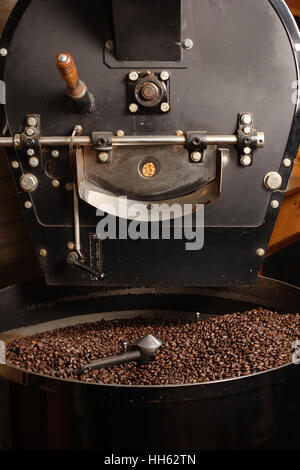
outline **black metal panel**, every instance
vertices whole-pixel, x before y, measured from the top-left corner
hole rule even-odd
[[[116,49],[116,56],[119,61],[177,61],[181,59],[181,0],[150,0],[126,0],[112,0],[114,26]]]

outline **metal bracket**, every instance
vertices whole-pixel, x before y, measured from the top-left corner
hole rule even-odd
[[[189,155],[192,161],[199,163],[203,162],[203,158],[204,150],[206,150],[207,146],[207,132],[205,131],[190,131],[186,132],[186,147],[189,151]],[[201,157],[196,159],[192,157],[196,153],[200,153]]]

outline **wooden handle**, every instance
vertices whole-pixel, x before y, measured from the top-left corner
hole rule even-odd
[[[73,96],[77,96],[81,94],[83,88],[79,79],[78,75],[77,68],[71,54],[64,52],[60,52],[56,57],[56,62],[57,68],[62,77],[66,83],[68,95],[69,94]]]

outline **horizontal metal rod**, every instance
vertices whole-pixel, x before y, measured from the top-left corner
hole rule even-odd
[[[112,142],[113,146],[148,145],[184,145],[186,142],[186,136],[168,135],[159,135],[155,136],[147,135],[145,136],[112,136]],[[92,145],[92,139],[88,136],[54,136],[50,137],[46,136],[42,136],[39,140],[41,146],[69,146],[72,141],[74,146],[88,146]],[[207,135],[206,138],[207,144],[212,145],[237,144],[237,136],[233,135]],[[13,137],[0,137],[0,147],[13,147],[18,140]]]

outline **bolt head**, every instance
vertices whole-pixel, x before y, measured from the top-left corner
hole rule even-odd
[[[32,116],[31,116],[27,118],[27,125],[32,127],[36,127],[38,122],[36,117]]]
[[[22,175],[22,176],[20,180],[20,185],[23,191],[28,192],[30,192],[35,191],[38,185],[38,181],[35,175],[29,174],[30,173]]]
[[[283,166],[287,168],[291,167],[292,163],[292,162],[289,158],[285,158],[283,161]]]
[[[130,72],[129,75],[129,80],[134,82],[138,80],[139,76],[137,72],[133,71],[134,72]]]
[[[244,150],[244,154],[249,155],[251,154],[251,148],[249,147],[245,147]]]
[[[53,150],[51,153],[52,157],[54,158],[58,158],[60,154],[58,150]]]
[[[33,156],[35,152],[34,149],[28,149],[27,151],[27,155],[31,157],[32,156]]]
[[[46,249],[41,249],[39,253],[41,257],[47,257],[47,253],[48,254]]]
[[[123,130],[118,130],[116,134],[117,136],[122,137],[126,134],[125,133]]]
[[[275,200],[272,200],[271,205],[271,206],[273,209],[277,209],[279,206],[279,201]]]
[[[252,129],[248,126],[246,126],[243,130],[243,132],[247,135],[249,135],[251,133]]]
[[[194,44],[193,45],[193,40],[188,38],[184,40],[182,46],[183,44],[183,48],[187,50],[188,50],[192,49]]]
[[[250,114],[244,114],[241,118],[241,122],[246,125],[248,125],[252,124],[252,118]]]
[[[129,109],[131,113],[136,113],[138,110],[138,105],[136,103],[132,103],[129,105]]]
[[[177,136],[183,136],[184,134],[185,133],[181,130],[177,130],[176,133]]]
[[[279,190],[282,185],[282,178],[280,174],[276,172],[270,172],[265,176],[264,181],[264,183],[267,189],[274,191]]]
[[[29,165],[33,168],[37,167],[39,164],[39,159],[36,157],[31,157],[29,160]]]
[[[166,113],[167,112],[170,110],[170,105],[168,103],[164,102],[160,105],[162,106],[160,107],[162,112]]]
[[[296,52],[300,52],[300,43],[295,43],[294,46],[294,48]]]
[[[7,56],[8,52],[6,48],[1,48],[0,51],[0,55],[3,57]]]
[[[60,184],[59,180],[55,179],[54,179],[51,184],[53,184],[51,185],[55,188],[57,188],[61,185]]]
[[[161,80],[166,81],[170,78],[170,75],[168,71],[162,71],[160,75]]]
[[[257,253],[257,255],[261,257],[265,256],[265,250],[261,248],[259,248],[256,253]]]
[[[249,167],[251,165],[252,161],[251,157],[249,155],[246,155],[242,156],[240,161],[243,166],[245,167]]]
[[[101,152],[98,154],[98,158],[101,163],[107,163],[109,160],[109,154],[106,152]]]
[[[113,40],[107,40],[105,43],[105,48],[110,51],[112,51],[114,48],[114,44]]]
[[[19,168],[19,164],[18,161],[13,161],[12,160],[11,165],[13,169],[18,169]]]
[[[30,201],[26,201],[24,204],[24,207],[27,209],[31,209],[32,207],[32,203]]]
[[[32,128],[28,128],[26,131],[26,135],[29,136],[33,136],[34,134],[34,130]]]
[[[202,157],[202,154],[199,152],[193,152],[191,155],[191,160],[196,163],[200,162]]]

